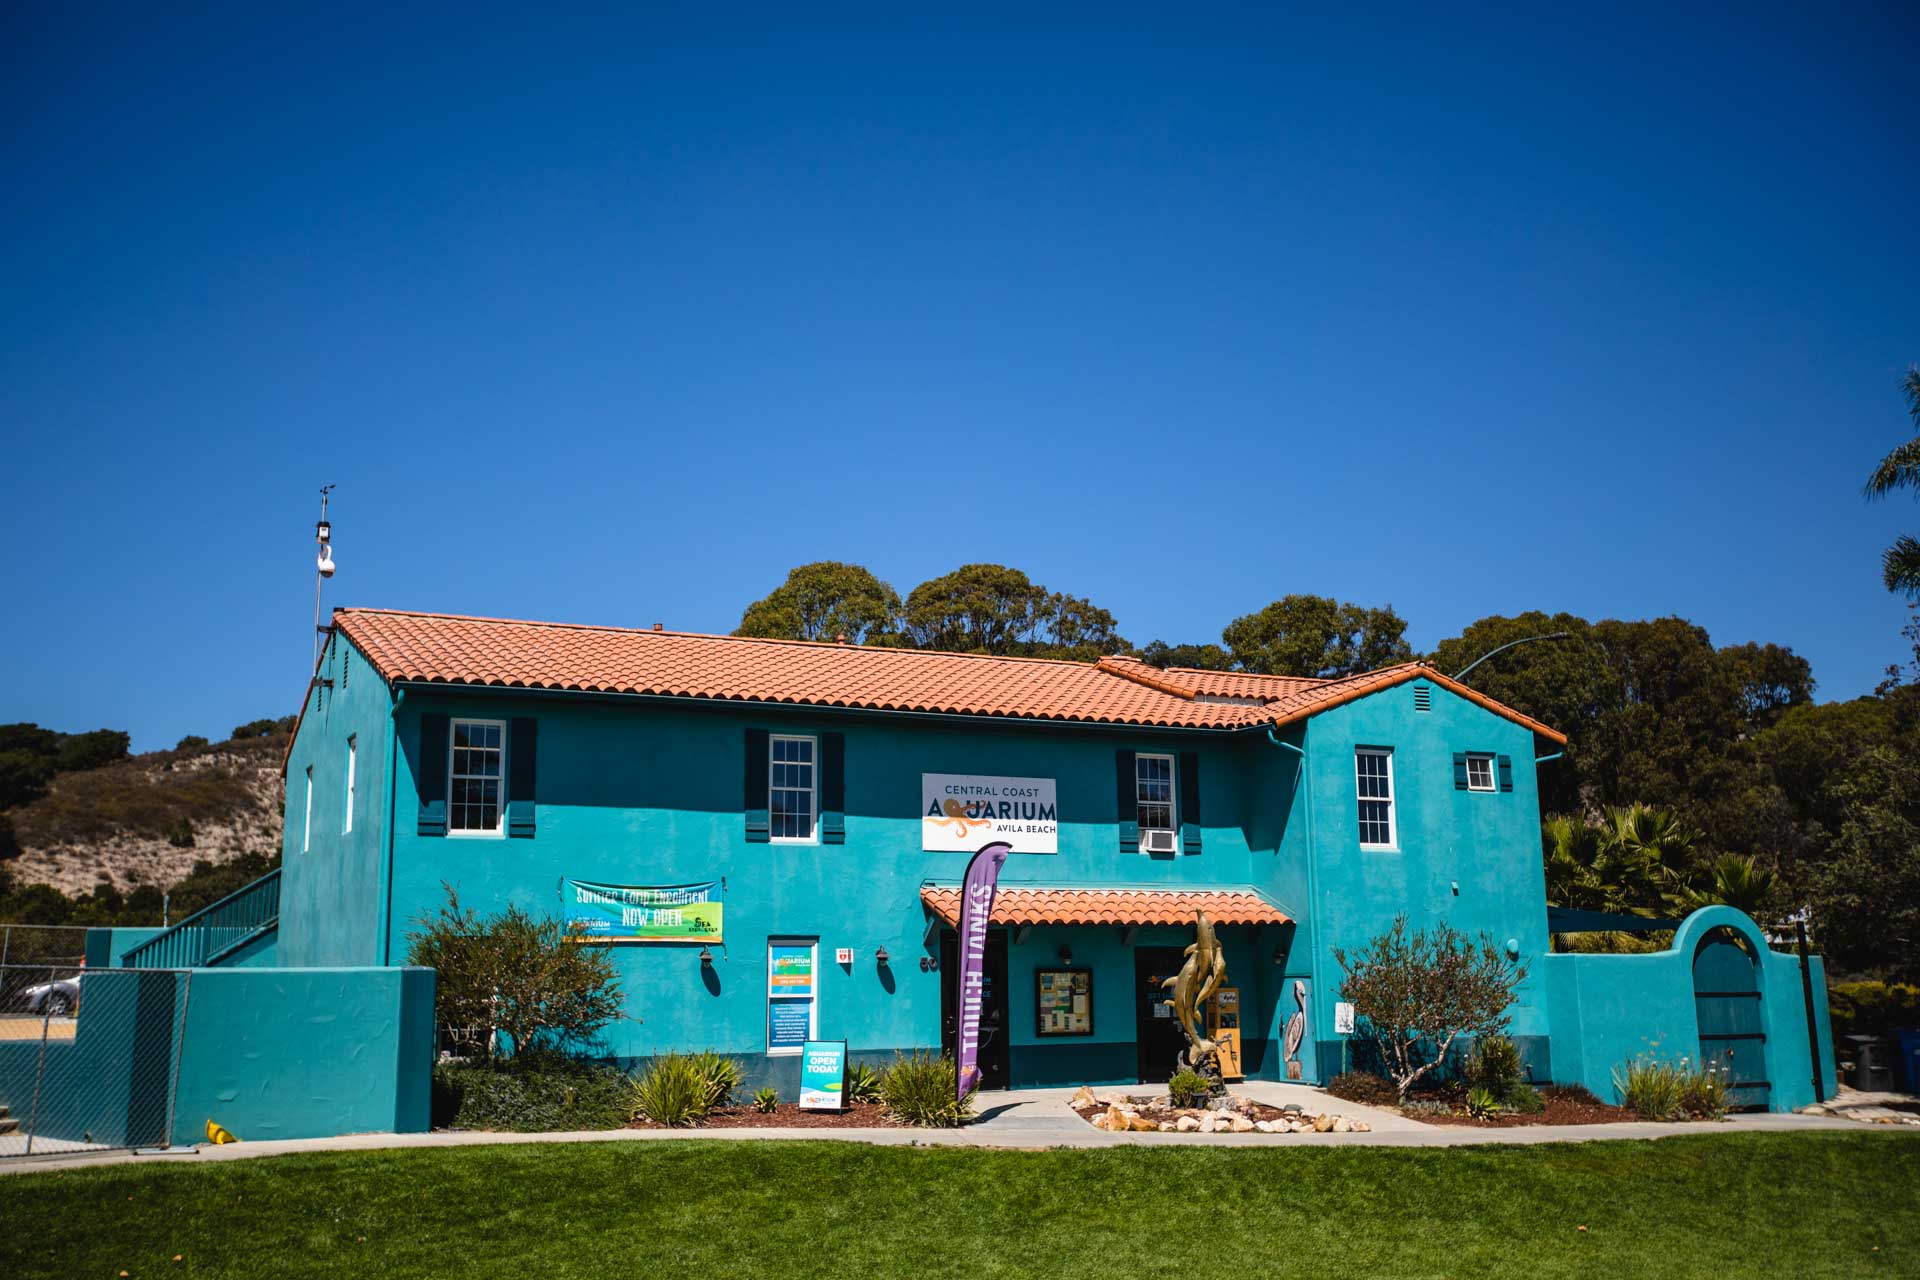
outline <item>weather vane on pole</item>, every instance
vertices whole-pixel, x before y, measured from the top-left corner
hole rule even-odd
[[[331,492],[336,486],[329,484],[321,487],[320,493],[322,500],[320,518],[316,527],[318,548],[314,614],[314,667],[318,667],[321,651],[321,635],[328,629],[320,625],[321,603],[321,587],[324,580],[333,576],[335,568],[330,545],[331,527],[327,517],[328,500]]]

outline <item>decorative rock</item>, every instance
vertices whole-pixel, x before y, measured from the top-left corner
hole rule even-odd
[[[1158,1122],[1144,1116],[1134,1115],[1129,1117],[1129,1128],[1135,1131],[1152,1132],[1158,1131]]]
[[[1339,1116],[1334,1118],[1331,1130],[1332,1132],[1341,1133],[1352,1132],[1352,1123],[1345,1116]]]
[[[1091,1088],[1083,1085],[1074,1093],[1070,1105],[1076,1108],[1085,1107],[1092,1107],[1098,1105],[1098,1099]]]
[[[1254,1130],[1255,1123],[1243,1115],[1235,1114],[1231,1119],[1228,1126],[1232,1132],[1249,1132]]]
[[[1197,1123],[1197,1131],[1204,1134],[1210,1134],[1216,1131],[1216,1117],[1210,1112],[1200,1118]]]
[[[1333,1127],[1333,1117],[1323,1114],[1314,1117],[1312,1123],[1313,1131],[1321,1133],[1330,1132]]]
[[[1193,1132],[1202,1129],[1202,1122],[1191,1115],[1182,1115],[1175,1124],[1176,1130],[1182,1132]]]
[[[1351,1121],[1351,1128],[1353,1132],[1371,1132],[1371,1126],[1369,1122],[1358,1120]]]
[[[1272,1133],[1276,1131],[1276,1126],[1275,1122],[1266,1120],[1261,1120],[1253,1123],[1253,1127],[1255,1131],[1265,1133]]]
[[[1161,1121],[1158,1125],[1158,1130],[1162,1132],[1169,1132],[1175,1130],[1175,1123],[1167,1121]]]

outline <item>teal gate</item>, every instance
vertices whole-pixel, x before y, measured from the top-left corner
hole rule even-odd
[[[1770,1091],[1757,962],[1748,940],[1725,928],[1710,931],[1699,945],[1692,964],[1701,1059],[1706,1064],[1730,1073],[1734,1107],[1767,1109]]]

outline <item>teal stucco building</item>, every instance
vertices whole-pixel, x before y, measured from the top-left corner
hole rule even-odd
[[[606,1055],[632,1063],[666,1051],[711,1048],[739,1056],[753,1080],[796,1091],[800,1039],[845,1040],[856,1058],[951,1046],[956,892],[970,850],[999,837],[1014,844],[993,918],[983,1061],[989,1087],[1164,1080],[1178,1043],[1161,989],[1203,908],[1222,927],[1245,1075],[1323,1082],[1354,1056],[1335,949],[1360,947],[1400,916],[1486,935],[1529,967],[1511,1029],[1536,1079],[1583,1083],[1608,1097],[1611,1069],[1633,1055],[1734,1051],[1753,1103],[1785,1110],[1832,1088],[1822,972],[1771,950],[1751,921],[1722,907],[1692,917],[1665,954],[1623,957],[1550,954],[1535,779],[1565,745],[1562,735],[1419,663],[1334,681],[1153,668],[1130,658],[1077,663],[349,609],[338,610],[290,749],[275,963],[297,969],[402,965],[410,931],[454,889],[482,913],[510,904],[581,919],[616,955],[628,1012],[605,1036]],[[1298,1015],[1306,1032],[1291,1055],[1284,1029]],[[1713,943],[1710,987],[1695,973]]]

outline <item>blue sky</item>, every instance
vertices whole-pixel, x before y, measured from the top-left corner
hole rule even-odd
[[[338,573],[328,602],[725,631],[796,562],[862,561],[902,589],[970,560],[1003,561],[1112,609],[1130,639],[1214,639],[1228,619],[1296,590],[1397,607],[1422,647],[1487,614],[1537,607],[1599,617],[1689,616],[1722,643],[1770,639],[1810,658],[1824,698],[1862,694],[1897,655],[1905,607],[1878,585],[1877,556],[1920,505],[1863,503],[1863,476],[1908,430],[1894,381],[1920,354],[1920,171],[1912,164],[1920,19],[1911,5],[1718,14],[1374,11],[1347,19],[1274,7],[901,12],[901,6],[547,13],[385,7],[287,13],[15,4],[0,12],[0,539],[0,720],[130,728],[141,750],[297,707],[309,658],[316,487],[334,482]]]

